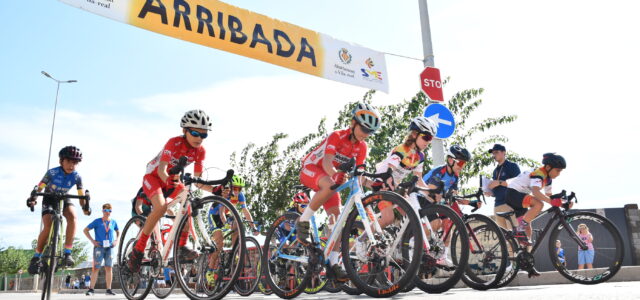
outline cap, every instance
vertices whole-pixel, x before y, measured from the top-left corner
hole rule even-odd
[[[493,148],[487,151],[489,152],[487,153],[491,153],[495,150],[502,151],[506,151],[506,150],[505,146],[504,146],[500,144],[494,144]]]

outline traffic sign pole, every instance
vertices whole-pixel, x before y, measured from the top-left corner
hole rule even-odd
[[[429,18],[428,13],[427,0],[418,0],[420,13],[422,38],[423,44],[424,66],[427,67],[435,67],[433,51],[430,30]],[[442,139],[434,138],[431,144],[432,154],[432,158],[434,166],[443,165],[444,163],[444,145]],[[430,100],[430,103],[435,102]]]

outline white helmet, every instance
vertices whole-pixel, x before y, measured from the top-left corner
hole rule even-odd
[[[357,103],[355,107],[352,112],[353,119],[359,124],[360,124],[365,131],[372,133],[378,130],[381,126],[381,121],[380,112],[374,107],[366,103]]]
[[[191,110],[186,112],[184,116],[182,117],[180,125],[183,128],[195,128],[207,130],[211,131],[212,124],[208,115],[204,111],[200,110]]]
[[[437,127],[434,121],[423,116],[419,116],[415,118],[411,122],[410,126],[410,130],[414,130],[420,132],[418,133],[426,134],[430,134],[431,136],[435,136],[437,132]]]

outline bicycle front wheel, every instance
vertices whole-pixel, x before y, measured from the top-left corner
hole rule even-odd
[[[607,281],[615,275],[621,267],[624,256],[624,247],[621,235],[616,226],[606,218],[598,214],[587,212],[578,212],[566,215],[552,231],[549,240],[549,252],[552,264],[564,277],[574,282],[584,284],[595,284]],[[587,249],[581,249],[578,243],[579,239],[588,240],[587,230],[580,234],[578,227],[585,224],[592,237],[592,246]],[[557,253],[556,246],[556,240],[559,240],[564,251],[565,257],[564,264],[560,259]]]
[[[120,240],[117,260],[118,264],[119,279],[123,293],[128,300],[137,300],[146,298],[151,289],[152,279],[152,268],[149,263],[149,259],[143,259],[139,272],[133,272],[128,269],[128,257],[135,245],[143,228],[146,218],[139,216],[134,216],[129,220],[125,226]]]
[[[210,196],[194,200],[194,205],[200,207],[198,211],[192,212],[182,218],[177,228],[177,233],[175,237],[173,254],[175,270],[180,273],[177,278],[183,292],[191,299],[198,299],[216,300],[225,296],[235,284],[242,268],[245,251],[244,243],[245,239],[244,228],[237,210],[228,200],[218,196]],[[234,221],[226,225],[224,229],[217,228],[220,224],[209,222],[208,214],[211,208],[217,206],[220,211],[226,211]],[[206,276],[210,269],[217,269],[216,276]],[[221,235],[219,231],[223,231],[227,234]],[[195,250],[196,258],[191,252]]]
[[[52,223],[53,223],[51,228],[52,232],[52,236],[47,250],[43,251],[44,255],[40,259],[44,261],[43,266],[44,269],[42,273],[44,276],[44,283],[41,300],[49,300],[51,296],[51,292],[53,283],[53,280],[57,266],[57,254],[56,250],[58,242],[59,236],[59,231],[60,223],[58,219],[54,217]]]
[[[246,250],[243,269],[236,282],[234,290],[241,296],[249,296],[255,291],[260,280],[260,265],[262,258],[262,250],[260,245],[255,237],[246,237],[246,241],[245,244]]]
[[[358,230],[356,225],[359,214],[357,209],[352,210],[342,230],[342,257],[345,268],[353,284],[363,292],[372,297],[390,297],[401,291],[415,276],[419,266],[423,243],[418,216],[414,213],[413,209],[403,197],[393,192],[377,192],[369,195],[362,199],[362,203],[366,211],[373,213],[371,222],[377,222],[381,215],[382,208],[389,207],[393,208],[393,219],[382,231],[380,235],[375,237],[375,241],[370,241],[365,231]],[[404,243],[403,237],[413,240],[411,255],[404,255],[406,248],[411,246]],[[387,201],[384,205],[379,205],[382,201]]]
[[[152,289],[152,293],[159,299],[163,299],[167,297],[172,293],[175,288],[177,284],[175,273],[173,273],[167,278],[162,274],[160,274],[153,279]]]
[[[509,260],[508,250],[505,237],[503,236],[502,231],[494,221],[483,215],[474,214],[466,216],[465,221],[469,235],[469,247],[470,255],[468,264],[465,272],[462,277],[463,282],[468,286],[477,290],[486,290],[494,288],[498,285],[504,274]]]

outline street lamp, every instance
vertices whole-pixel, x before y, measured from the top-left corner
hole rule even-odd
[[[44,71],[40,72],[45,76],[57,82],[57,88],[55,101],[53,119],[51,132],[48,158],[47,167],[47,171],[49,170],[50,164],[50,158],[51,154],[52,142],[53,135],[55,123],[56,114],[58,98],[58,94],[60,85],[60,83],[74,83],[78,81],[76,80],[68,80],[64,81],[58,80],[51,76],[51,75]]]

